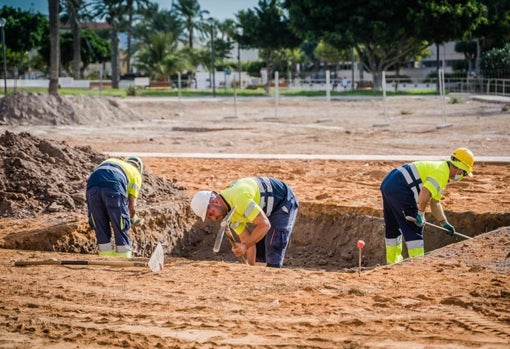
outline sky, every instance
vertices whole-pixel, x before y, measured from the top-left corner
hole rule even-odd
[[[257,7],[258,3],[258,0],[199,0],[202,10],[206,10],[209,11],[211,16],[217,19],[222,20],[229,18],[235,19],[235,14],[239,11]],[[35,12],[39,12],[44,14],[48,14],[48,4],[47,0],[0,0],[0,7],[6,5],[15,8],[20,8],[27,11],[33,10]],[[158,3],[161,9],[170,9],[173,0],[151,0],[154,2]]]

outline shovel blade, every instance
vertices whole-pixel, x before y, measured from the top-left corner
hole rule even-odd
[[[213,250],[217,254],[220,250],[221,245],[225,231],[225,226],[221,226],[217,234],[214,245]]]
[[[158,243],[151,256],[148,262],[148,265],[152,272],[158,272],[162,270],[163,269],[164,261],[164,252],[161,243]]]

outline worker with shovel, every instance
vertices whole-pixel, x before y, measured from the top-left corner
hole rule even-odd
[[[208,218],[212,221],[221,221],[230,213],[229,223],[235,233],[239,236],[240,242],[233,247],[232,251],[238,256],[246,254],[248,263],[253,266],[256,261],[265,262],[267,267],[281,268],[297,214],[299,203],[290,186],[278,179],[266,177],[250,177],[237,180],[228,187],[218,193],[213,191],[199,191],[194,194],[191,203],[192,210],[204,221]],[[254,226],[252,230],[248,228]]]
[[[456,233],[455,229],[448,221],[445,215],[440,201],[447,185],[451,180],[458,182],[466,176],[472,177],[474,158],[473,154],[468,148],[457,148],[447,161],[417,161],[409,163],[394,169],[386,176],[380,187],[382,195],[385,230],[386,259],[388,264],[396,263],[402,261],[402,234],[406,243],[409,257],[415,257],[424,255],[424,249],[423,232],[426,221],[425,212],[429,202],[432,215],[440,222],[440,226],[452,236]]]
[[[111,158],[104,161],[94,169],[87,182],[86,196],[89,224],[95,231],[99,255],[110,256],[117,256],[130,258],[132,254],[131,242],[129,234],[130,225],[139,223],[141,219],[136,215],[136,201],[139,195],[142,182],[143,164],[140,158],[136,156],[128,156],[123,160]],[[115,247],[112,243],[112,228],[114,233]]]

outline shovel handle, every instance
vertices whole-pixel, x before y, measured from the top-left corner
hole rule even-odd
[[[450,230],[447,229],[429,222],[425,221],[425,224],[436,228],[446,232],[450,233]],[[454,232],[454,235],[457,235],[467,239],[472,239],[472,237],[456,232]],[[409,216],[405,216],[405,218],[407,221],[416,222],[416,219],[413,217]]]
[[[227,228],[225,231],[228,239],[233,249],[237,247],[237,244],[229,228],[227,226]],[[248,264],[244,256],[238,256],[239,260],[244,264]]]
[[[99,261],[77,260],[36,260],[34,261],[15,261],[14,265],[17,266],[43,265],[99,265],[119,267],[128,267],[132,266],[139,267],[147,267],[147,263],[143,261]]]

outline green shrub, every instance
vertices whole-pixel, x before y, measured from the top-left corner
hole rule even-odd
[[[127,96],[135,96],[139,95],[139,93],[140,87],[138,87],[134,85],[129,85],[126,91]]]

